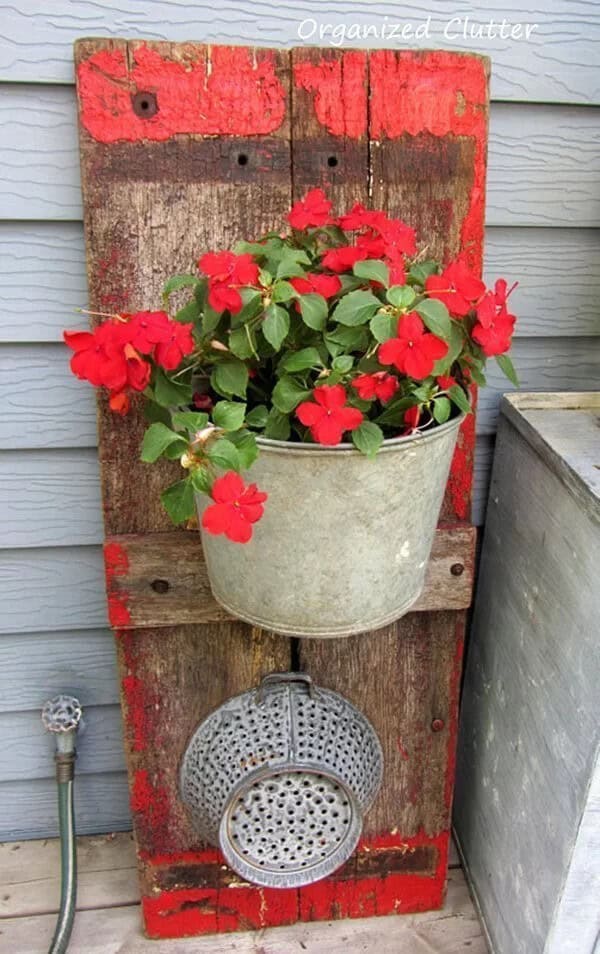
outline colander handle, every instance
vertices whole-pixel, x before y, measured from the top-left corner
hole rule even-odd
[[[270,685],[277,685],[298,683],[302,683],[308,688],[309,694],[312,698],[316,697],[317,693],[311,676],[306,673],[300,672],[274,672],[263,677],[257,691],[257,702],[260,703],[264,700],[264,691]]]

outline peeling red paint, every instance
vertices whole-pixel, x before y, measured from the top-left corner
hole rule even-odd
[[[105,573],[109,622],[113,628],[125,627],[131,623],[131,617],[128,606],[128,593],[115,585],[116,578],[126,576],[129,568],[129,561],[125,549],[115,542],[105,544],[104,549]]]
[[[445,806],[451,812],[456,768],[458,729],[458,718],[461,676],[462,672],[464,647],[464,635],[465,631],[464,622],[459,615],[456,625],[456,648],[450,678],[449,701],[448,736],[444,794]]]
[[[286,93],[276,73],[272,52],[256,53],[255,62],[249,49],[238,47],[215,46],[207,48],[207,60],[171,61],[143,44],[133,53],[133,66],[128,70],[124,49],[104,50],[94,54],[80,64],[77,71],[82,123],[89,134],[98,141],[106,143],[143,140],[164,141],[178,134],[256,136],[272,133],[282,125],[286,110]],[[142,118],[134,112],[132,98],[137,92],[150,94],[156,98],[158,109],[154,115]]]
[[[405,838],[400,835],[385,834],[374,838],[361,840],[358,851],[364,853],[394,850],[406,854],[422,847],[434,847],[437,860],[434,874],[421,875],[412,873],[339,879],[335,875],[299,889],[267,889],[241,882],[218,888],[176,888],[143,897],[142,908],[147,934],[154,938],[167,938],[256,929],[304,921],[324,920],[417,912],[441,907],[444,900],[450,832],[445,831],[431,837],[420,831],[417,835]],[[187,862],[191,864],[206,863],[212,852],[204,852],[144,857],[150,867]],[[223,863],[220,855],[216,853],[215,863]]]
[[[458,518],[464,520],[470,517],[472,487],[473,479],[473,463],[476,437],[475,426],[475,412],[477,400],[477,390],[473,385],[471,389],[471,397],[473,413],[466,417],[460,429],[448,479],[447,492],[454,512]]]
[[[144,839],[160,837],[161,833],[167,829],[170,812],[168,791],[151,777],[149,772],[144,769],[139,769],[134,772],[130,798],[131,809],[136,816],[136,828],[140,837],[140,833]]]
[[[397,748],[403,760],[408,761],[409,759],[409,755],[407,751],[402,742],[402,738],[398,737],[397,742]]]
[[[377,140],[385,138],[393,139],[405,134],[415,136],[425,131],[438,136],[469,136],[475,142],[474,179],[468,210],[461,227],[461,245],[472,268],[480,273],[482,264],[486,166],[487,119],[487,78],[483,62],[468,56],[446,51],[430,51],[426,52],[379,50],[370,54],[370,136]]]
[[[363,51],[350,51],[335,59],[323,57],[319,63],[305,62],[296,63],[294,67],[294,81],[296,86],[310,92],[314,92],[314,107],[317,119],[332,135],[360,139],[367,132],[367,54]]]

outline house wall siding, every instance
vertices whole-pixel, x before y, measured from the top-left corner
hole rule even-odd
[[[80,832],[107,831],[130,826],[113,645],[106,617],[100,544],[102,536],[94,399],[89,387],[70,376],[61,329],[80,326],[86,291],[72,51],[73,39],[86,35],[269,45],[299,45],[297,30],[302,19],[335,24],[423,23],[422,4],[330,0],[325,15],[321,1],[226,0],[218,6],[199,0],[192,5],[153,0],[140,4],[59,0],[27,0],[18,7],[3,5],[3,38],[0,51],[0,264],[4,278],[0,284],[0,589],[3,610],[0,627],[0,838],[39,837],[57,833],[51,741],[42,731],[38,712],[45,699],[62,689],[78,694],[87,710],[87,727],[81,737],[77,787],[77,824]],[[443,26],[453,17],[537,24],[529,41],[466,40],[461,47],[492,56],[492,71],[485,275],[521,279],[513,299],[519,322],[513,357],[523,386],[528,389],[595,388],[600,380],[600,79],[595,64],[600,32],[600,7],[581,0],[540,4],[471,3],[437,3],[425,47],[461,48],[459,41],[444,41]],[[509,387],[493,367],[488,390],[481,394],[475,478],[475,523],[483,524],[500,393]]]

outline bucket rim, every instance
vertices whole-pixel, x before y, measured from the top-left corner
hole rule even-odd
[[[297,455],[334,455],[343,456],[348,455],[365,457],[351,442],[345,442],[335,445],[327,445],[275,440],[256,435],[256,443],[262,452]],[[459,428],[467,416],[466,412],[462,412],[457,416],[427,432],[418,432],[384,440],[377,453],[391,452],[412,444],[420,444],[431,443],[436,440]]]

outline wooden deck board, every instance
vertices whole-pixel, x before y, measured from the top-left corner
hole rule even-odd
[[[451,851],[447,902],[442,910],[413,915],[302,924],[256,932],[165,941],[148,941],[141,933],[135,854],[131,833],[78,838],[79,887],[77,917],[68,954],[296,954],[343,954],[360,954],[374,950],[380,954],[485,954],[487,950],[482,930],[476,915],[454,845]],[[59,894],[59,842],[55,840],[0,844],[0,954],[46,954],[53,931]]]

